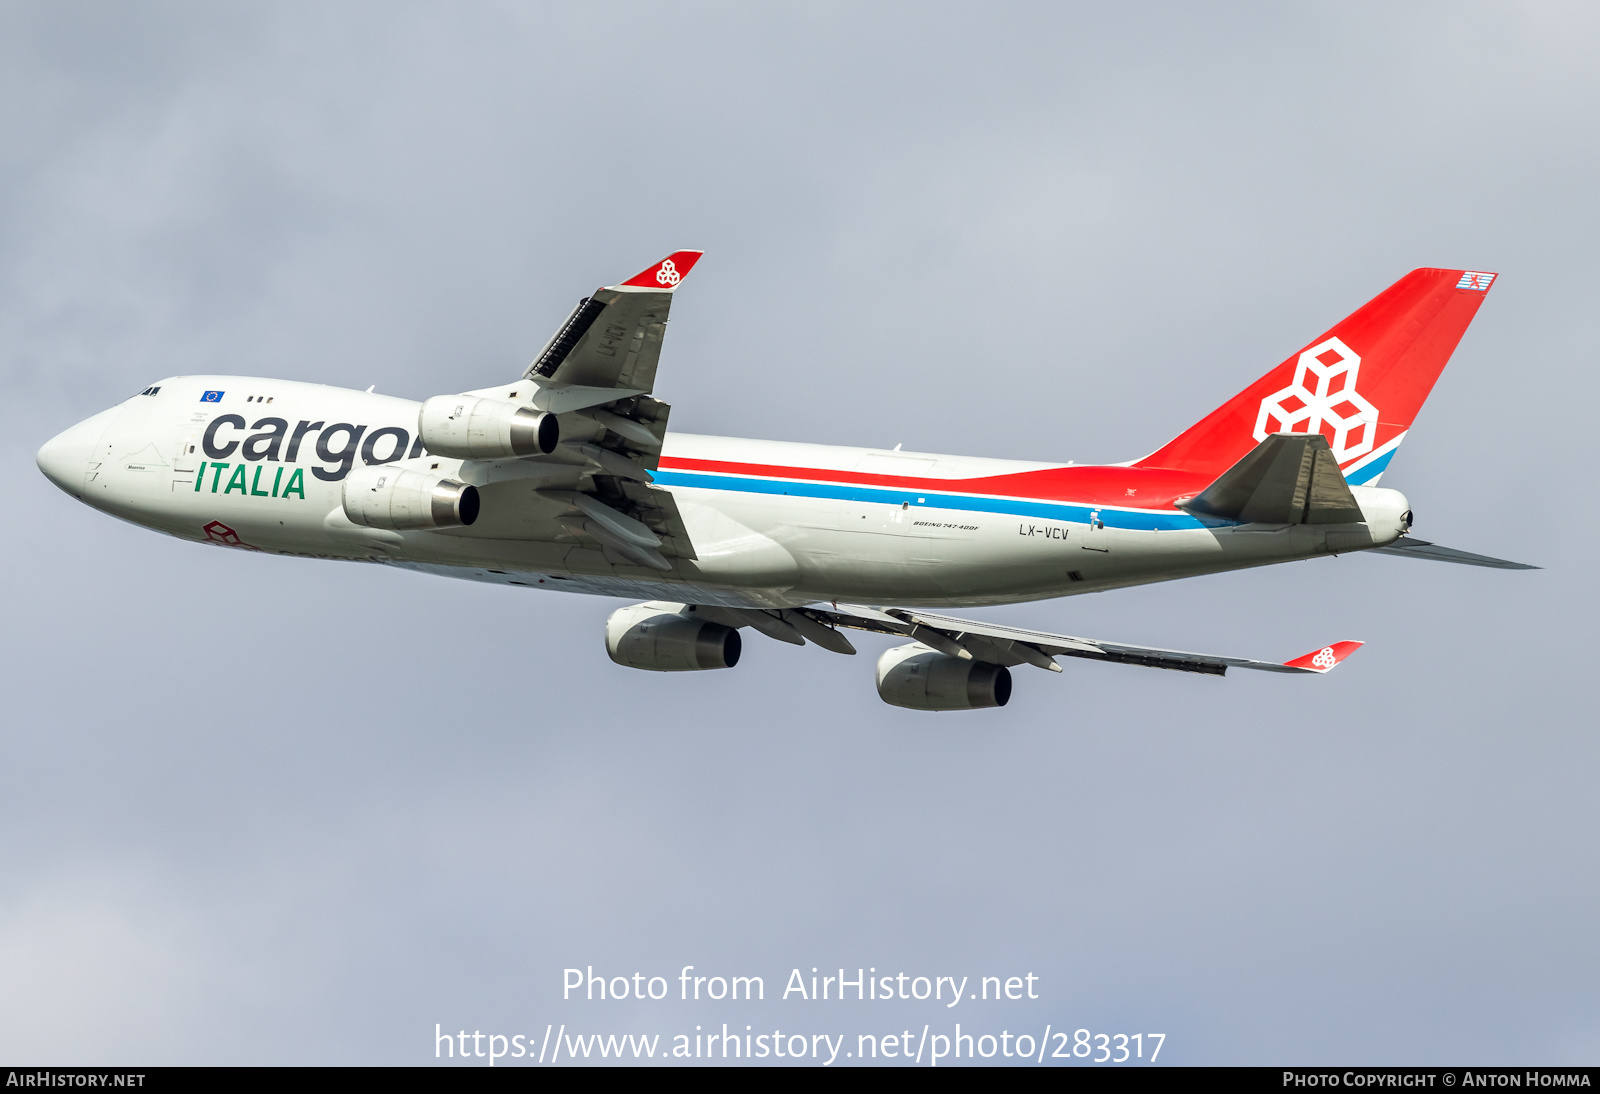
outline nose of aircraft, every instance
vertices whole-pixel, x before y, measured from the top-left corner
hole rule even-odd
[[[115,407],[81,421],[47,441],[37,453],[36,460],[39,469],[58,487],[75,496],[81,495],[89,461],[111,421],[122,408]]]

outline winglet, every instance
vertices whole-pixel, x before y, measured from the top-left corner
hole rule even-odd
[[[689,272],[704,252],[696,250],[683,250],[674,253],[665,259],[624,282],[622,286],[672,291]]]
[[[1285,667],[1309,672],[1326,673],[1340,663],[1363,645],[1361,641],[1341,641],[1285,663]]]

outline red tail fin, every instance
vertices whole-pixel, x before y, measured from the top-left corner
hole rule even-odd
[[[1173,468],[1219,476],[1271,433],[1324,433],[1349,482],[1372,484],[1381,475],[1485,297],[1494,273],[1418,268],[1162,448],[1134,466]]]

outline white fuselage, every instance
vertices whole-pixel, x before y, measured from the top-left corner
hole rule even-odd
[[[669,433],[655,483],[672,491],[695,558],[675,558],[669,574],[645,569],[560,529],[538,490],[583,488],[584,461],[564,456],[489,462],[452,460],[424,454],[416,437],[419,402],[280,379],[203,376],[172,378],[66,431],[40,450],[40,467],[63,489],[107,513],[172,535],[279,554],[380,562],[479,581],[712,605],[784,607],[832,600],[930,607],[1021,602],[1385,545],[1402,535],[1405,500],[1394,491],[1354,488],[1368,521],[1358,525],[1241,526],[1196,520],[1171,502],[1205,486],[1127,467],[1096,468]],[[449,474],[480,489],[483,515],[470,527],[396,533],[356,525],[344,515],[342,481],[353,465],[396,461]],[[224,391],[220,402],[201,402],[206,391]],[[1057,483],[1042,493],[1026,484]]]

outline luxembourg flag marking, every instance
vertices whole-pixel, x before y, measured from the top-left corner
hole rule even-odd
[[[1495,277],[1496,273],[1465,271],[1456,288],[1466,290],[1487,291]]]

